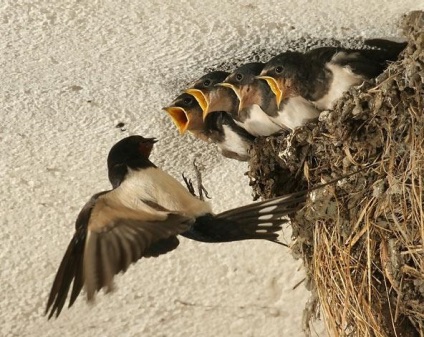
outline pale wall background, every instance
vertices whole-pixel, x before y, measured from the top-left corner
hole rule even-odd
[[[177,250],[161,258],[140,261],[116,279],[117,291],[107,296],[100,294],[94,306],[88,306],[81,297],[70,311],[65,308],[59,319],[47,321],[43,314],[47,297],[54,275],[73,231],[74,221],[79,210],[93,193],[109,188],[105,161],[109,148],[122,137],[136,133],[160,138],[152,155],[154,162],[178,177],[181,172],[191,173],[191,162],[196,154],[207,167],[204,177],[216,212],[249,202],[251,198],[247,178],[243,175],[248,165],[223,158],[214,149],[188,137],[179,137],[170,120],[160,108],[170,102],[184,84],[202,75],[204,69],[232,59],[246,60],[253,50],[285,50],[288,42],[307,36],[306,41],[330,38],[348,40],[369,37],[400,37],[396,24],[402,14],[412,9],[424,9],[424,0],[391,1],[387,0],[360,1],[348,0],[320,1],[135,1],[87,0],[71,1],[1,0],[0,5],[0,136],[1,148],[0,171],[0,265],[0,336],[15,336],[300,336],[301,313],[309,294],[302,285],[293,291],[293,286],[303,278],[300,261],[295,261],[285,248],[268,242],[247,242],[211,245],[198,243],[183,239]],[[126,122],[126,132],[114,127],[119,122]],[[322,326],[318,325],[317,334],[323,335]]]

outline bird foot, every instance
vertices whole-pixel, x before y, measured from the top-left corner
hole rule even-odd
[[[193,160],[193,165],[196,175],[198,191],[199,195],[199,199],[203,201],[205,200],[205,198],[211,199],[209,195],[202,182],[202,177],[201,172],[204,168],[204,166],[203,165],[199,165],[196,163],[196,159]]]
[[[202,177],[201,172],[204,168],[203,164],[202,166],[197,164],[195,158],[193,161],[193,165],[196,175],[197,184],[198,190],[198,196],[196,194],[194,186],[192,180],[184,175],[184,173],[183,172],[182,177],[186,185],[188,190],[193,196],[197,197],[202,201],[206,198],[210,199],[210,197],[202,182]]]
[[[197,195],[196,195],[194,187],[191,179],[186,177],[184,174],[185,173],[182,173],[182,177],[186,185],[188,190],[193,196],[197,197]]]

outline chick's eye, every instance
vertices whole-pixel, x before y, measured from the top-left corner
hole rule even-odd
[[[211,82],[209,79],[206,79],[203,83],[204,86],[206,87],[210,86]]]
[[[187,97],[185,98],[184,98],[183,102],[188,105],[189,104],[193,103],[192,102],[192,98],[191,97]]]
[[[236,77],[237,81],[241,81],[243,79],[243,75],[239,73],[235,75],[237,76]]]
[[[283,71],[283,67],[282,66],[278,66],[275,68],[275,72],[278,74],[282,73]]]

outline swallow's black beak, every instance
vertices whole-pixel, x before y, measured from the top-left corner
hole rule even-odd
[[[159,141],[155,138],[153,137],[151,138],[144,138],[143,143],[153,144]]]

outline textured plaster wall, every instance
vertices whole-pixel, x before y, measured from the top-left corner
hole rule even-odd
[[[375,37],[398,37],[396,23],[401,14],[412,9],[424,9],[423,0],[325,1],[133,1],[87,0],[71,1],[1,0],[0,5],[0,178],[0,336],[299,336],[302,310],[309,295],[302,285],[292,289],[303,277],[300,261],[295,261],[285,248],[268,242],[247,242],[211,245],[198,243],[183,239],[178,250],[158,259],[142,260],[116,279],[117,291],[109,295],[100,294],[94,305],[87,305],[81,296],[72,309],[65,309],[59,319],[47,321],[43,314],[47,297],[54,275],[73,231],[73,223],[80,208],[94,192],[109,188],[105,162],[109,148],[122,137],[136,133],[160,138],[152,155],[153,161],[177,177],[183,172],[191,173],[191,161],[196,155],[207,168],[203,177],[216,212],[251,201],[245,164],[221,158],[214,149],[188,137],[179,137],[171,122],[160,108],[170,102],[184,84],[202,75],[204,69],[235,58],[243,59],[253,50],[285,50],[285,42],[308,35],[308,39]],[[125,122],[126,132],[114,127],[119,122]]]

